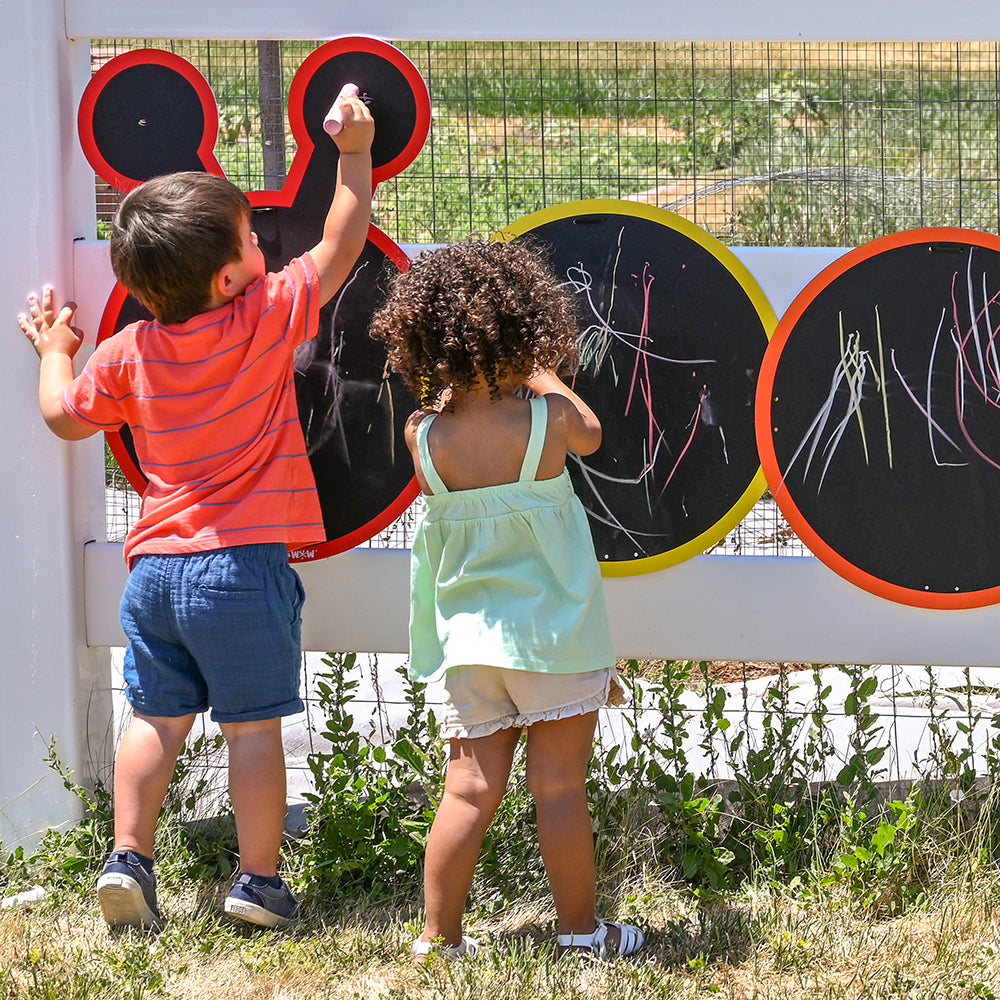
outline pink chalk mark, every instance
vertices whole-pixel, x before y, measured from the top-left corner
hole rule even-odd
[[[965,383],[962,375],[967,374],[968,379],[988,405],[1000,410],[1000,404],[991,399],[985,385],[981,385],[976,379],[975,374],[966,353],[966,346],[978,321],[989,306],[1000,297],[999,291],[985,304],[982,311],[972,318],[972,324],[959,340],[955,369],[955,398],[956,416],[961,433],[977,455],[993,467],[1000,469],[1000,464],[984,452],[973,439],[968,429],[964,418],[963,391]],[[953,278],[951,293],[956,335],[961,328],[959,317],[956,292],[957,271]],[[991,341],[996,338],[996,331],[991,331],[990,337]]]
[[[699,421],[702,407],[702,398],[700,398],[691,422],[692,429],[688,439],[676,460],[660,492],[661,499],[667,488],[684,456],[690,447],[699,425]]]
[[[987,312],[989,306],[997,302],[1000,297],[1000,290],[985,302],[981,310],[971,317],[971,324],[967,332],[959,339],[959,354],[964,368],[968,370],[970,381],[983,397],[995,407],[1000,408],[1000,404],[990,399],[986,386],[977,381],[966,353],[966,346],[977,328],[979,322]],[[953,274],[951,293],[952,307],[956,336],[961,329],[961,322],[959,317],[956,290],[956,284],[958,273]],[[992,329],[986,346],[992,346],[996,340],[1000,330]],[[997,374],[992,368],[995,379]]]
[[[636,348],[636,356],[631,383],[624,413],[628,416],[633,396],[641,360],[645,363],[645,371],[648,379],[648,361],[645,357],[644,345],[648,338],[649,322],[649,310],[650,290],[653,279],[648,273],[649,265],[647,261],[643,271],[643,285],[644,289],[643,304],[643,316]]]

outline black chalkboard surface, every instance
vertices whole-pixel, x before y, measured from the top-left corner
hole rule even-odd
[[[759,445],[763,467],[774,498],[796,532],[823,561],[851,582],[889,600],[931,608],[970,608],[1000,601],[1000,534],[995,529],[1000,493],[1000,237],[968,230],[943,228],[899,232],[846,253],[815,278],[795,300],[779,323],[762,368],[757,400]]]
[[[135,49],[112,58],[97,71],[82,95],[77,117],[80,142],[89,163],[103,180],[124,193],[151,177],[182,170],[202,170],[220,175],[224,172],[213,154],[218,132],[218,112],[213,93],[206,79],[186,60],[164,49]]]
[[[589,514],[596,552],[607,576],[647,572],[675,564],[714,545],[743,518],[765,489],[754,438],[753,401],[758,370],[775,318],[761,290],[733,254],[701,228],[672,213],[629,201],[593,200],[564,204],[526,217],[496,236],[501,239],[529,239],[546,249],[554,269],[575,292],[581,315],[581,368],[573,383],[603,422],[603,443],[597,454],[570,459],[569,468],[577,492]]]
[[[326,540],[292,555],[297,560],[325,557],[359,544],[391,524],[414,500],[418,487],[403,437],[404,422],[416,403],[399,378],[387,373],[385,347],[366,336],[371,315],[382,301],[385,278],[391,271],[408,266],[406,255],[390,238],[372,225],[365,250],[343,288],[321,311],[319,335],[296,353],[296,388],[300,417],[323,513]],[[354,83],[371,108],[377,127],[372,149],[373,181],[385,180],[405,168],[419,152],[429,131],[430,107],[428,91],[415,67],[398,49],[376,38],[350,36],[332,40],[311,53],[297,71],[289,91],[288,114],[297,152],[281,190],[250,192],[254,227],[269,270],[275,271],[319,241],[335,181],[339,150],[323,129],[323,119],[344,84]],[[186,168],[223,174],[213,152],[219,126],[217,108],[210,86],[190,63],[162,49],[134,50],[112,59],[97,72],[82,97],[78,118],[81,144],[96,173],[123,192],[156,175]],[[104,309],[98,341],[150,314],[117,285]],[[107,436],[113,452],[133,487],[141,494],[147,486],[127,427]]]
[[[297,348],[295,359],[296,391],[301,423],[323,513],[326,544],[294,553],[293,560],[312,559],[345,550],[365,541],[390,524],[413,502],[419,489],[404,438],[405,421],[417,404],[400,377],[388,371],[384,345],[366,335],[373,312],[384,300],[385,281],[391,272],[409,266],[405,253],[373,226],[364,252],[340,292],[321,311],[319,335]]]

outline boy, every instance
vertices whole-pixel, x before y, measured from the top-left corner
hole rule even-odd
[[[287,560],[287,550],[322,539],[322,517],[298,419],[294,388],[294,347],[317,332],[320,309],[342,285],[365,245],[370,215],[372,118],[361,100],[341,94],[338,179],[320,243],[277,274],[266,274],[245,195],[223,178],[194,171],[150,179],[123,199],[112,228],[110,261],[117,278],[157,319],[131,325],[100,345],[75,379],[72,360],[82,340],[71,326],[75,304],[56,309],[52,287],[28,298],[29,310],[17,320],[40,357],[39,401],[44,420],[57,436],[71,441],[129,424],[142,470],[149,479],[141,514],[124,544],[130,573],[120,609],[129,643],[123,669],[134,717],[118,749],[115,766],[115,845],[96,887],[109,926],[151,926],[159,920],[152,856],[155,825],[180,750],[197,714],[210,706],[229,746],[229,792],[236,820],[241,872],[224,904],[226,912],[260,926],[283,926],[296,914],[297,901],[276,872],[287,804],[280,718],[302,710],[299,696],[301,583]]]

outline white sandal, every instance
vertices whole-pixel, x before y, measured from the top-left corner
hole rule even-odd
[[[598,918],[596,930],[590,934],[575,933],[558,935],[557,940],[559,946],[564,949],[589,949],[594,956],[604,958],[614,955],[625,956],[632,955],[640,949],[644,942],[644,936],[640,929],[632,925],[603,920]],[[610,945],[607,940],[609,925],[618,928],[620,937],[617,947]]]
[[[479,949],[478,941],[471,937],[463,935],[461,942],[457,945],[449,945],[439,944],[432,940],[426,941],[419,937],[412,942],[411,949],[414,958],[424,958],[433,953],[441,954],[450,961],[464,957],[475,955]]]

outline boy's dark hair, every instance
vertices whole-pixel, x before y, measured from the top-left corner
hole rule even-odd
[[[406,271],[390,278],[387,302],[373,315],[371,335],[387,343],[389,361],[424,406],[436,402],[447,387],[471,388],[480,376],[484,377],[493,396],[499,396],[497,378],[509,374],[526,378],[543,369],[576,370],[578,326],[574,297],[556,279],[538,246],[523,238],[511,243],[471,240],[419,254]]]
[[[115,277],[164,324],[180,323],[207,309],[212,278],[224,266],[239,259],[241,252],[240,222],[250,214],[250,204],[245,194],[227,179],[203,172],[187,171],[151,178],[130,192],[121,202],[111,227],[110,257]]]

